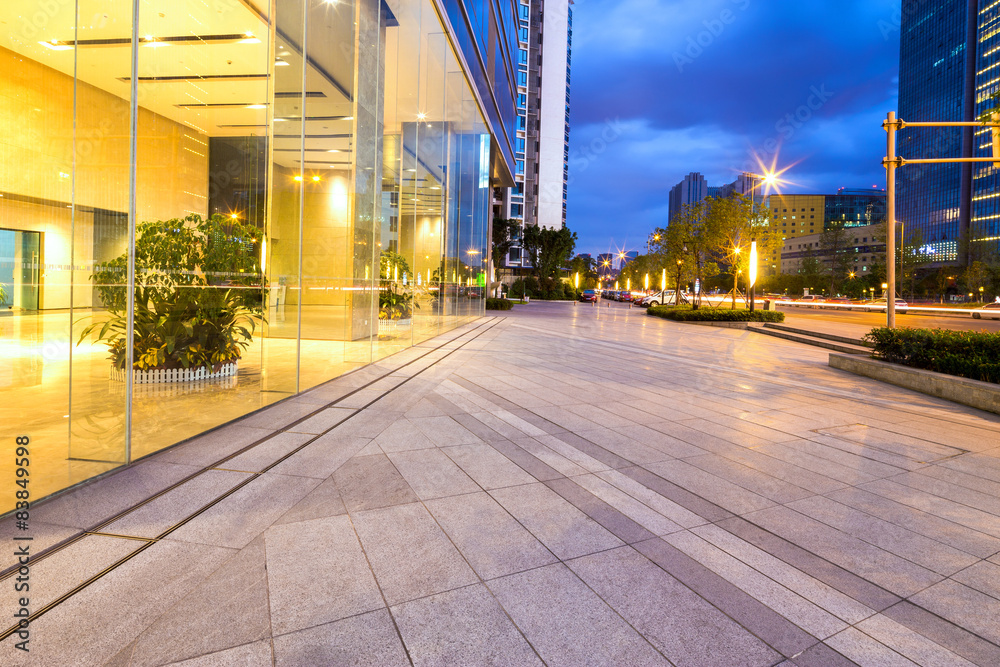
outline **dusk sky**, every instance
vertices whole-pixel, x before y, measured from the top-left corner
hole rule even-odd
[[[618,248],[643,252],[648,232],[667,223],[668,190],[691,171],[700,171],[713,186],[732,182],[740,171],[756,166],[751,157],[755,151],[768,166],[776,156],[778,169],[788,167],[782,192],[832,194],[840,187],[886,187],[882,162],[886,136],[880,125],[886,113],[897,109],[900,1],[891,0],[575,0],[573,18],[570,161],[567,226],[578,234],[577,252],[601,253]]]

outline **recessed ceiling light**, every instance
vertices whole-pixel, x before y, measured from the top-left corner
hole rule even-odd
[[[43,41],[39,42],[39,44],[51,50],[60,51],[71,50],[73,47],[69,45],[62,44],[57,40],[52,40],[50,41]]]
[[[263,104],[252,104],[245,107],[248,109],[265,109],[267,105]]]
[[[335,153],[337,153],[342,152],[338,149],[329,149],[328,152]]]
[[[353,120],[353,116],[346,116],[341,119],[344,120],[348,121]]]
[[[278,58],[275,61],[274,65],[277,67],[283,66],[287,66],[291,65],[287,62]]]

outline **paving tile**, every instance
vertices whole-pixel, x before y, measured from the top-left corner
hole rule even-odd
[[[356,417],[343,422],[336,427],[335,433],[340,436],[352,436],[371,439],[378,437],[381,433],[393,423],[403,416],[401,412],[366,410],[363,417]]]
[[[775,502],[691,465],[685,461],[674,460],[655,463],[644,466],[647,470],[668,481],[734,514],[743,514],[774,506]]]
[[[501,439],[489,445],[506,457],[531,476],[541,481],[563,477],[562,473],[547,464],[520,446],[510,441]]]
[[[638,483],[706,521],[718,521],[733,516],[731,512],[712,502],[693,493],[681,485],[676,484],[642,467],[621,468],[618,472],[624,476]]]
[[[907,485],[938,497],[962,504],[977,508],[995,516],[1000,515],[1000,500],[993,491],[983,492],[971,489],[960,485],[953,480],[940,479],[939,476],[947,476],[947,471],[934,475],[934,466],[928,466],[927,474],[922,470],[918,472],[902,474],[892,478],[893,482]]]
[[[488,585],[501,604],[548,665],[669,665],[666,659],[561,563],[490,581]]]
[[[848,624],[824,610],[810,601],[778,583],[691,532],[686,531],[663,537],[665,541],[791,621],[817,638],[824,639],[846,628]]]
[[[518,446],[556,471],[562,476],[573,476],[587,473],[586,469],[548,447],[532,437],[523,437],[512,441]]]
[[[559,479],[545,482],[547,486],[605,528],[617,537],[626,543],[652,538],[656,535],[651,532],[625,514],[616,509],[570,479]]]
[[[327,665],[341,667],[407,667],[411,664],[400,640],[388,611],[383,609],[287,634],[274,637],[274,664],[278,667],[297,667],[305,665]]]
[[[319,484],[318,480],[308,478],[269,474],[260,476],[226,497],[169,534],[169,539],[175,541],[221,546],[242,549]]]
[[[850,484],[857,484],[895,475],[902,472],[904,468],[876,461],[842,449],[811,439],[816,434],[810,434],[809,438],[786,442],[763,445],[755,451],[774,456]]]
[[[806,490],[803,486],[793,484],[736,460],[714,454],[686,458],[683,462],[716,476],[774,502],[784,504],[814,495],[813,491]]]
[[[247,451],[221,463],[217,467],[221,469],[254,472],[260,472],[312,438],[312,434],[284,432],[275,435]]]
[[[534,436],[534,440],[538,441],[562,456],[568,459],[587,471],[592,472],[610,469],[607,464],[585,452],[577,444],[583,442],[587,443],[590,451],[607,451],[581,438],[575,438],[573,444],[566,441],[571,439],[566,437],[568,433],[556,435],[543,434]]]
[[[914,595],[909,601],[996,644],[1000,644],[1000,627],[995,620],[1000,617],[1000,603],[997,599],[953,580],[946,580]]]
[[[30,663],[23,662],[23,652],[17,651],[11,641],[0,642],[0,665],[97,665],[115,655],[129,644],[161,615],[174,606],[235,554],[234,550],[206,545],[198,547],[197,558],[192,558],[191,545],[166,540],[156,543],[124,563],[115,570],[55,607],[32,623]]]
[[[841,633],[827,640],[827,644],[858,664],[875,667],[913,667],[917,664],[855,628],[849,628]]]
[[[385,598],[390,606],[406,601],[442,592],[477,582],[476,575],[432,517],[422,505],[414,503],[381,509],[362,511],[353,514],[354,525]]]
[[[77,488],[32,508],[31,515],[32,526],[40,529],[46,525],[65,526],[82,529],[88,529],[128,509],[201,470],[201,468],[184,464],[163,463],[158,460],[145,460],[103,478]],[[52,543],[61,532],[53,528],[55,534],[45,540]],[[10,534],[14,530],[8,529],[3,532]]]
[[[563,432],[551,437],[568,445],[610,468],[620,468],[632,465],[631,461],[618,455],[601,445],[576,433],[570,432]]]
[[[229,649],[172,664],[178,667],[271,667],[273,663],[271,641],[265,640]]]
[[[332,475],[344,504],[349,511],[356,511],[390,506],[413,502],[419,499],[396,468],[385,455],[381,455],[352,458]]]
[[[250,479],[254,476],[248,473],[218,470],[208,470],[107,525],[101,527],[100,532],[118,535],[153,538],[185,519],[206,505],[220,497],[239,484]]]
[[[317,410],[316,406],[308,403],[302,403],[286,400],[267,407],[238,421],[238,426],[268,429],[275,431],[279,430]]]
[[[543,665],[540,659],[484,585],[477,584],[398,605],[392,611],[414,666],[487,665],[502,667],[510,665]]]
[[[969,662],[958,655],[885,616],[878,614],[867,619],[855,627],[861,631],[919,665],[931,665],[943,667],[975,667],[973,663]]]
[[[416,494],[421,500],[464,494],[479,491],[480,487],[440,450],[441,449],[431,449],[389,453],[388,457]]]
[[[645,425],[635,423],[626,426],[615,427],[614,430],[627,436],[635,441],[659,451],[673,458],[683,458],[705,454],[706,450]]]
[[[388,426],[374,441],[386,453],[392,452],[433,448],[437,445],[410,421],[406,419],[399,419]]]
[[[342,433],[338,429],[318,437],[306,447],[302,449],[269,470],[268,474],[290,475],[326,479],[371,442],[366,438]]]
[[[784,656],[789,657],[796,655],[816,642],[815,638],[762,603],[666,542],[661,537],[634,545],[637,550],[664,570]]]
[[[265,439],[281,428],[281,426],[269,427],[253,427],[241,420],[241,422],[220,427],[157,454],[155,459],[157,463],[175,463],[200,467],[205,467],[244,448],[257,441]]]
[[[849,624],[854,624],[872,615],[875,611],[832,587],[716,525],[705,525],[692,530],[698,536],[806,599]]]
[[[829,498],[912,531],[944,542],[967,553],[983,558],[1000,551],[1000,539],[960,525],[923,511],[858,488],[851,488],[829,494]]]
[[[1000,517],[967,505],[934,495],[917,488],[897,483],[891,480],[880,480],[858,487],[864,490],[914,508],[992,536],[1000,538]]]
[[[837,652],[825,644],[818,642],[793,658],[793,660],[780,664],[789,667],[859,667],[856,663]]]
[[[273,526],[265,533],[267,553],[267,586],[269,594],[271,625],[276,635],[327,623],[384,607],[384,603],[350,520],[346,515]]]
[[[979,637],[956,625],[909,602],[903,601],[883,611],[883,615],[910,629],[924,637],[978,665],[984,666],[1000,664],[1000,647]]]
[[[622,464],[614,467],[622,467],[625,465],[646,464],[673,459],[672,456],[652,447],[644,445],[621,432],[608,428],[591,428],[591,429],[573,431],[576,435],[590,441],[624,460]]]
[[[874,610],[879,611],[899,602],[900,598],[887,590],[830,561],[815,554],[798,545],[741,518],[734,518],[718,522],[718,526],[830,587],[847,595]]]
[[[482,441],[470,431],[454,420],[449,417],[427,417],[409,420],[432,441],[437,447],[466,444],[478,444]]]
[[[145,667],[177,662],[256,642],[270,637],[271,628],[269,614],[263,538],[258,538],[230,559],[139,635],[133,646],[130,667]]]
[[[579,577],[675,665],[692,667],[772,665],[781,655],[629,546],[571,560],[567,564]]]
[[[481,578],[490,579],[555,562],[555,557],[499,504],[485,492],[428,501],[425,505],[464,557]]]
[[[573,478],[573,481],[620,512],[627,516],[654,535],[662,535],[684,529],[681,526],[604,479],[595,475],[581,475]]]
[[[312,434],[320,434],[326,432],[355,414],[356,410],[339,407],[331,407],[323,410],[305,420],[291,426],[286,429],[290,432]]]
[[[30,572],[27,590],[16,591],[16,586],[23,586],[24,582],[18,582],[19,573],[14,572],[0,584],[0,630],[5,630],[16,623],[14,614],[21,606],[18,601],[26,596],[30,601],[29,610],[34,613],[88,579],[98,574],[108,567],[144,546],[146,542],[94,535],[81,538],[41,559],[29,557]],[[26,548],[31,553],[35,551],[34,543],[25,541],[17,542],[5,542],[4,562],[18,563],[16,552],[20,548]]]
[[[536,484],[492,490],[490,494],[524,526],[559,558],[563,560],[619,546],[624,543],[599,524],[543,484]]]
[[[342,515],[347,512],[334,479],[330,478],[323,481],[277,520],[273,525],[278,525]]]
[[[489,489],[520,485],[535,482],[534,478],[496,450],[488,445],[462,445],[445,448],[441,450],[481,487],[485,489]]]

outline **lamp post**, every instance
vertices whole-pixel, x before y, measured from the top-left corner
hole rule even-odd
[[[740,248],[735,246],[733,251],[734,257],[733,267],[734,273],[734,286],[732,300],[732,309],[735,310],[736,302],[736,297],[738,285],[739,267],[739,258]]]
[[[754,311],[755,293],[755,285],[757,273],[757,256],[755,236],[755,226],[754,215],[755,197],[754,193],[758,184],[753,179],[761,178],[764,185],[770,186],[775,184],[778,180],[777,175],[773,171],[769,171],[762,175],[754,173],[749,173],[751,180],[750,194],[751,198],[750,218],[751,236],[751,249],[750,266],[748,266],[749,290],[749,307],[750,311]],[[734,309],[735,307],[735,290],[734,292]]]

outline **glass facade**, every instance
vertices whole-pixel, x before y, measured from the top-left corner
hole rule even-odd
[[[984,255],[994,255],[1000,251],[1000,172],[990,163],[976,163],[973,168],[969,255],[971,260],[982,259]],[[975,111],[977,115],[997,104],[990,97],[1000,91],[1000,39],[997,34],[1000,27],[1000,7],[995,3],[982,3],[984,7],[978,12],[977,57],[975,96]],[[974,156],[979,157],[992,157],[992,144],[990,130],[976,128],[974,134]]]
[[[514,36],[515,3],[414,0],[293,0],[259,1],[148,0],[135,4],[119,0],[53,2],[29,18],[12,2],[1,6],[0,57],[4,70],[0,112],[0,339],[7,444],[26,434],[32,441],[32,498],[37,499],[116,468],[482,316],[489,246],[492,187],[511,185],[515,45],[485,39],[493,31]],[[13,486],[0,494],[0,513],[14,507]],[[12,474],[13,455],[0,462],[0,474]]]
[[[973,0],[932,0],[927,2],[912,3],[902,12],[899,83],[899,117],[906,121],[972,121],[973,117],[971,90],[974,73],[975,50],[970,48],[970,28],[974,30],[977,2]],[[919,230],[935,262],[953,262],[958,259],[958,241],[969,221],[969,195],[972,170],[969,166],[956,164],[911,165],[897,172],[897,219],[906,226],[907,234]],[[898,154],[906,158],[943,158],[968,156],[971,143],[971,132],[962,128],[905,128],[897,134]]]

